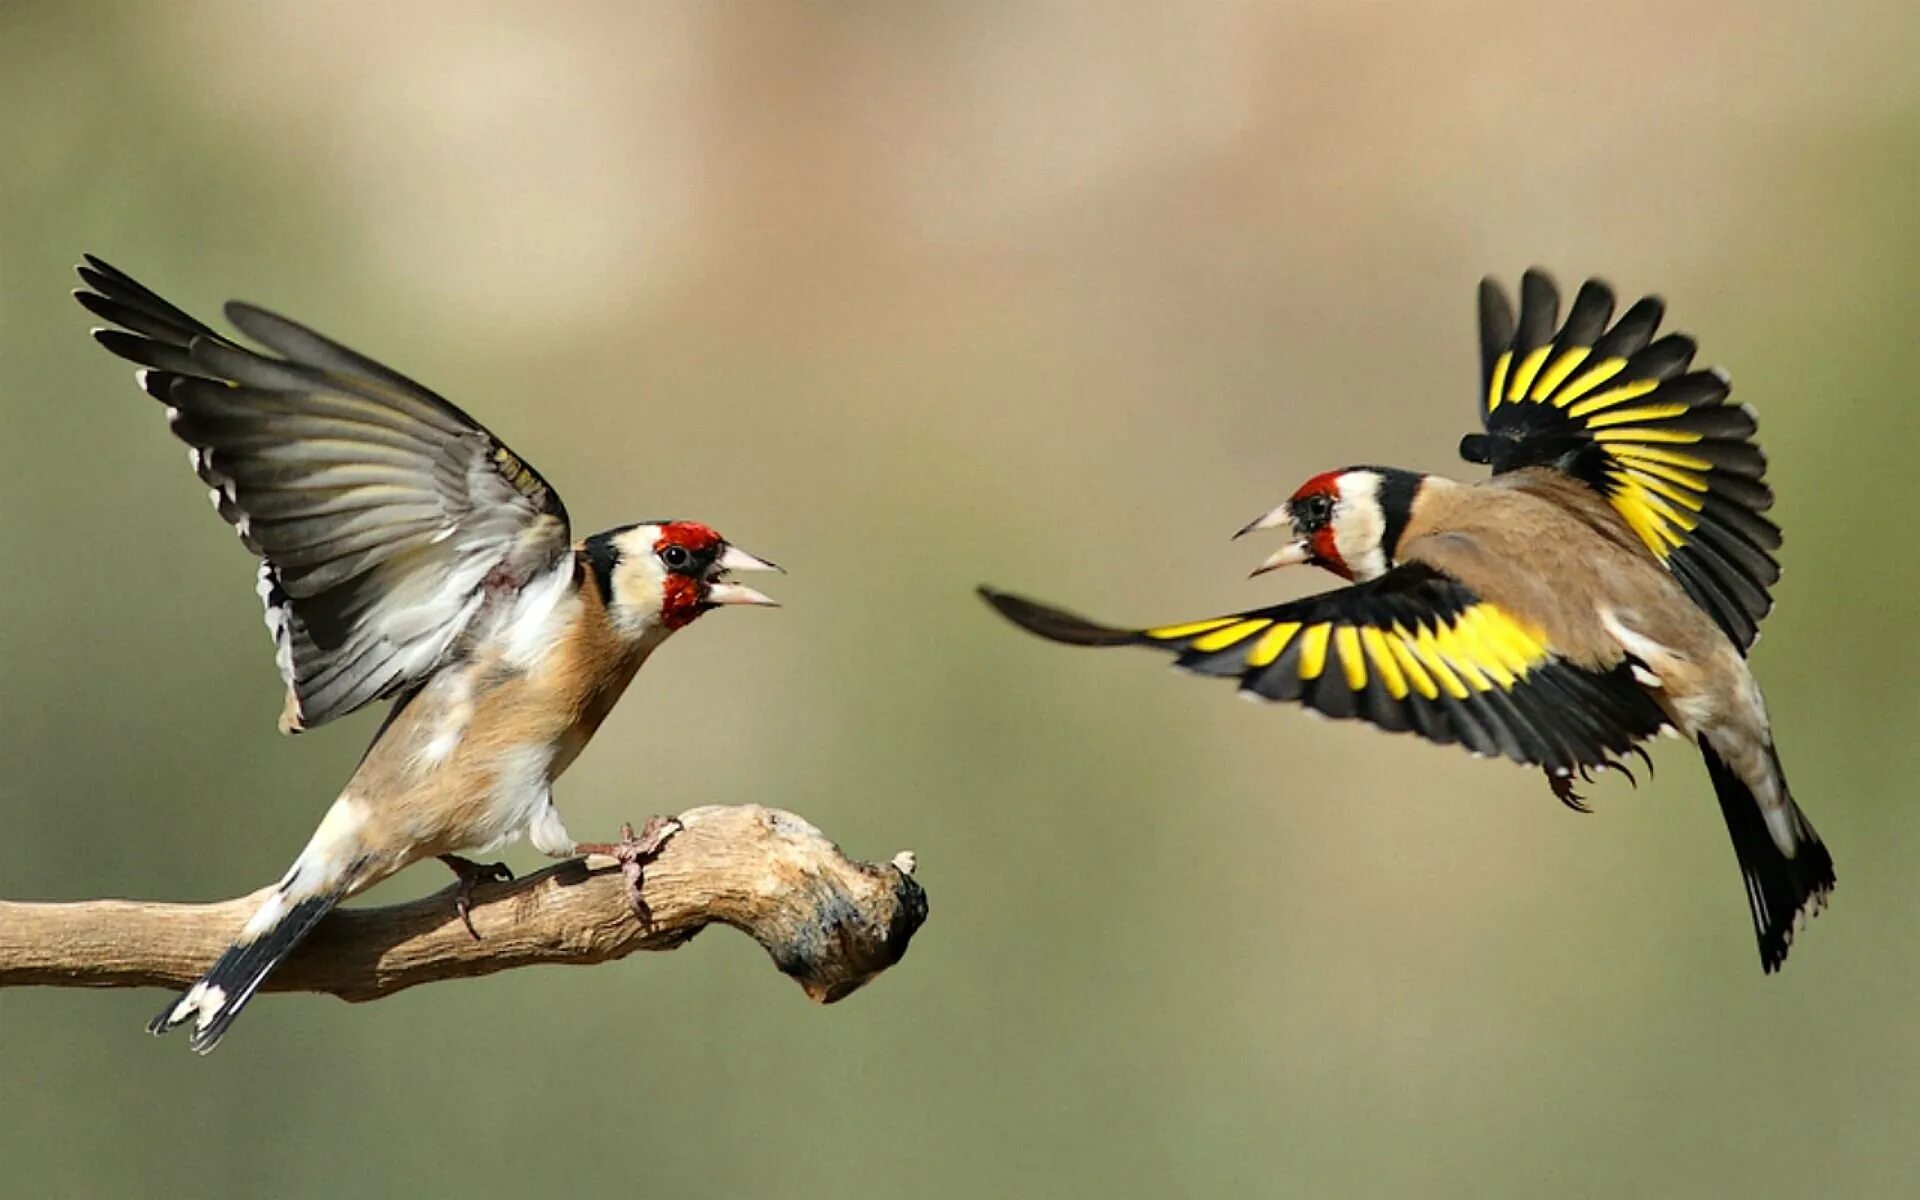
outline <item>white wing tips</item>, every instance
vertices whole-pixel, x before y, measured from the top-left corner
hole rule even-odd
[[[288,691],[278,723],[280,733],[295,734],[306,729],[294,683],[294,670],[292,640],[292,613],[289,599],[281,588],[273,565],[263,560],[257,575],[256,592],[263,605],[265,624],[275,645],[275,664]]]

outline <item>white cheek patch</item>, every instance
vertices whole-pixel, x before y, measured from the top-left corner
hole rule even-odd
[[[1340,496],[1332,518],[1335,535],[1335,548],[1356,582],[1365,582],[1385,574],[1389,565],[1383,543],[1386,531],[1386,519],[1378,497],[1379,477],[1371,472],[1350,472],[1339,477]]]
[[[620,532],[613,539],[614,561],[601,577],[602,600],[610,623],[616,632],[627,638],[641,637],[658,624],[665,592],[666,569],[653,551],[663,532],[660,524],[637,524]]]
[[[614,575],[615,596],[608,599],[610,614],[616,627],[630,635],[637,635],[648,631],[659,623],[665,591],[665,571],[650,549],[642,550],[627,551]]]

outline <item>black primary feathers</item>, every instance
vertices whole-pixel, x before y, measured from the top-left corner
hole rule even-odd
[[[982,588],[982,598],[1014,623],[1048,640],[1079,646],[1146,645],[1174,652],[1177,666],[1202,675],[1235,678],[1243,693],[1266,700],[1296,701],[1329,717],[1364,720],[1389,731],[1408,731],[1440,744],[1459,743],[1476,753],[1503,756],[1559,773],[1606,765],[1666,724],[1663,713],[1632,678],[1630,662],[1604,672],[1581,668],[1552,653],[1541,633],[1501,608],[1483,601],[1462,583],[1423,564],[1397,566],[1378,580],[1279,605],[1197,622],[1139,630],[1114,629],[1026,599]]]
[[[1772,604],[1768,590],[1780,575],[1771,553],[1782,544],[1779,529],[1763,515],[1774,499],[1764,480],[1765,457],[1751,440],[1756,424],[1746,407],[1728,404],[1729,382],[1719,370],[1688,370],[1696,345],[1680,333],[1655,338],[1664,310],[1659,298],[1642,298],[1610,326],[1614,294],[1598,279],[1584,283],[1558,330],[1559,292],[1548,274],[1534,269],[1523,276],[1517,319],[1504,291],[1491,278],[1481,284],[1479,305],[1483,368],[1481,412],[1486,432],[1462,439],[1462,458],[1491,466],[1495,474],[1531,466],[1548,466],[1573,475],[1603,493],[1655,556],[1744,652]]]

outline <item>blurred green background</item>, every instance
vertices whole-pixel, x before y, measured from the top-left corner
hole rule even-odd
[[[280,696],[245,554],[211,514],[157,408],[86,335],[70,264],[93,250],[204,316],[235,295],[302,317],[468,405],[558,483],[582,532],[652,515],[700,518],[790,567],[779,612],[713,616],[658,657],[559,792],[576,833],[709,801],[783,804],[868,859],[915,848],[934,912],[902,966],[842,1006],[812,1008],[747,939],[719,931],[670,956],[424,988],[369,1006],[273,995],[206,1061],[139,1032],[161,993],[0,993],[0,1193],[23,1196],[537,1195],[578,1188],[663,1196],[1912,1195],[1920,1184],[1920,840],[1914,451],[1920,364],[1920,11],[1910,4],[1212,4],[78,5],[0,5],[0,758],[0,896],[222,898],[277,877],[359,756],[375,714],[290,741],[273,734]],[[1476,395],[1475,281],[1534,265],[1659,293],[1760,414],[1787,538],[1778,606],[1756,655],[1795,790],[1834,851],[1841,888],[1777,979],[1760,975],[1735,865],[1697,757],[1666,742],[1650,787],[1598,786],[1591,818],[1561,809],[1536,773],[1241,702],[1143,655],[1070,653],[1015,634],[970,595],[985,580],[1128,621],[1197,617],[1329,586],[1304,572],[1247,584],[1257,549],[1226,536],[1317,470],[1365,460],[1450,471]],[[445,874],[420,867],[378,890],[375,902],[442,888]]]

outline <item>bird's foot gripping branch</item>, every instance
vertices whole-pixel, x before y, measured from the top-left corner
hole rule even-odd
[[[644,867],[656,858],[668,840],[683,827],[678,818],[655,816],[648,819],[642,831],[637,836],[630,824],[622,824],[620,841],[612,843],[582,843],[575,846],[576,853],[610,858],[618,865],[625,879],[628,898],[633,909],[643,925],[651,925],[652,917],[646,903],[643,884]]]
[[[899,961],[929,910],[909,852],[881,865],[851,861],[820,831],[792,813],[750,805],[698,807],[678,815],[680,825],[647,864],[640,885],[650,922],[637,920],[623,871],[578,858],[518,880],[475,887],[469,914],[479,940],[470,935],[456,906],[457,885],[415,901],[385,907],[336,910],[266,980],[264,990],[327,993],[354,1002],[378,999],[415,985],[544,963],[593,964],[620,958],[639,950],[674,950],[710,924],[731,925],[759,941],[777,965],[819,1003],[841,1000]],[[0,986],[185,987],[225,949],[260,899],[257,895],[202,905],[110,900],[57,903],[0,902]]]

